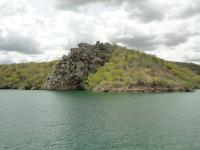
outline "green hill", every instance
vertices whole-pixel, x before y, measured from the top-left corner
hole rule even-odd
[[[53,67],[56,63],[56,61],[51,61],[53,62],[35,63],[28,63],[16,64],[4,65],[0,65],[0,89],[42,89],[43,87],[43,85],[48,75],[53,71]]]
[[[112,56],[109,62],[108,62],[103,66],[99,68],[97,72],[93,73],[90,73],[85,81],[85,88],[89,90],[96,91],[105,91],[128,92],[149,92],[170,91],[189,91],[192,89],[200,87],[200,80],[199,71],[200,67],[199,65],[183,63],[178,63],[167,61],[165,61],[154,56],[149,55],[139,52],[118,47],[113,50]]]

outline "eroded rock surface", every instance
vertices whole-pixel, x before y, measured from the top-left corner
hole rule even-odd
[[[69,53],[68,56],[64,55],[60,61],[58,63],[55,68],[54,72],[48,77],[46,82],[45,85],[45,89],[52,90],[72,90],[83,89],[82,82],[87,76],[88,72],[95,72],[99,66],[101,66],[110,59],[113,48],[111,44],[105,43],[100,43],[99,41],[95,43],[97,44],[91,45],[92,44],[82,43],[78,44],[78,48],[72,48]]]

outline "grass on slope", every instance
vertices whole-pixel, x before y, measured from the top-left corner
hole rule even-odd
[[[53,62],[43,63],[28,63],[16,64],[4,65],[0,65],[0,89],[29,89],[33,88],[40,89],[42,88],[44,83],[46,80],[47,76],[51,73],[56,62],[57,61],[51,61]]]
[[[153,88],[158,87],[169,88],[179,88],[184,87],[189,88],[193,88],[200,85],[200,77],[193,71],[187,67],[181,66],[173,62],[165,61],[154,56],[131,50],[125,48],[121,48],[117,47],[113,52],[111,60],[102,67],[100,67],[96,73],[90,73],[87,78],[85,82],[85,88],[90,90],[97,91],[101,91],[121,89],[122,91],[128,89],[136,89],[140,87]]]

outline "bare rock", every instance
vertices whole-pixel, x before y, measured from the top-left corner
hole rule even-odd
[[[92,45],[91,44],[83,43],[78,44],[78,48],[72,48],[69,53],[68,56],[64,55],[63,56],[55,68],[54,72],[49,76],[48,77],[46,82],[44,86],[45,89],[52,90],[72,90],[83,89],[82,84],[81,86],[82,82],[87,76],[89,72],[95,72],[98,68],[100,66],[104,65],[105,62],[109,61],[113,48],[109,43],[105,43],[105,44],[98,41],[97,40],[96,44]]]

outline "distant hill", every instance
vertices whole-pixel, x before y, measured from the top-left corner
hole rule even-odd
[[[53,67],[56,63],[56,61],[51,61],[53,62],[35,63],[26,63],[16,64],[4,65],[0,65],[0,89],[43,89],[44,82],[45,82],[48,75],[53,71]]]
[[[57,61],[40,63],[26,63],[22,64],[0,65],[0,88],[5,89],[37,89],[60,90],[77,90],[82,89],[101,92],[157,92],[190,91],[194,89],[200,88],[200,65],[189,63],[181,63],[168,61],[137,51],[132,50],[107,43],[102,43],[98,42],[93,45],[85,43],[80,43],[78,48],[72,48],[68,56],[63,56],[61,60]]]
[[[185,67],[190,69],[196,73],[196,74],[200,75],[200,65],[199,65],[192,63],[191,63],[177,62],[176,64],[182,67]]]

